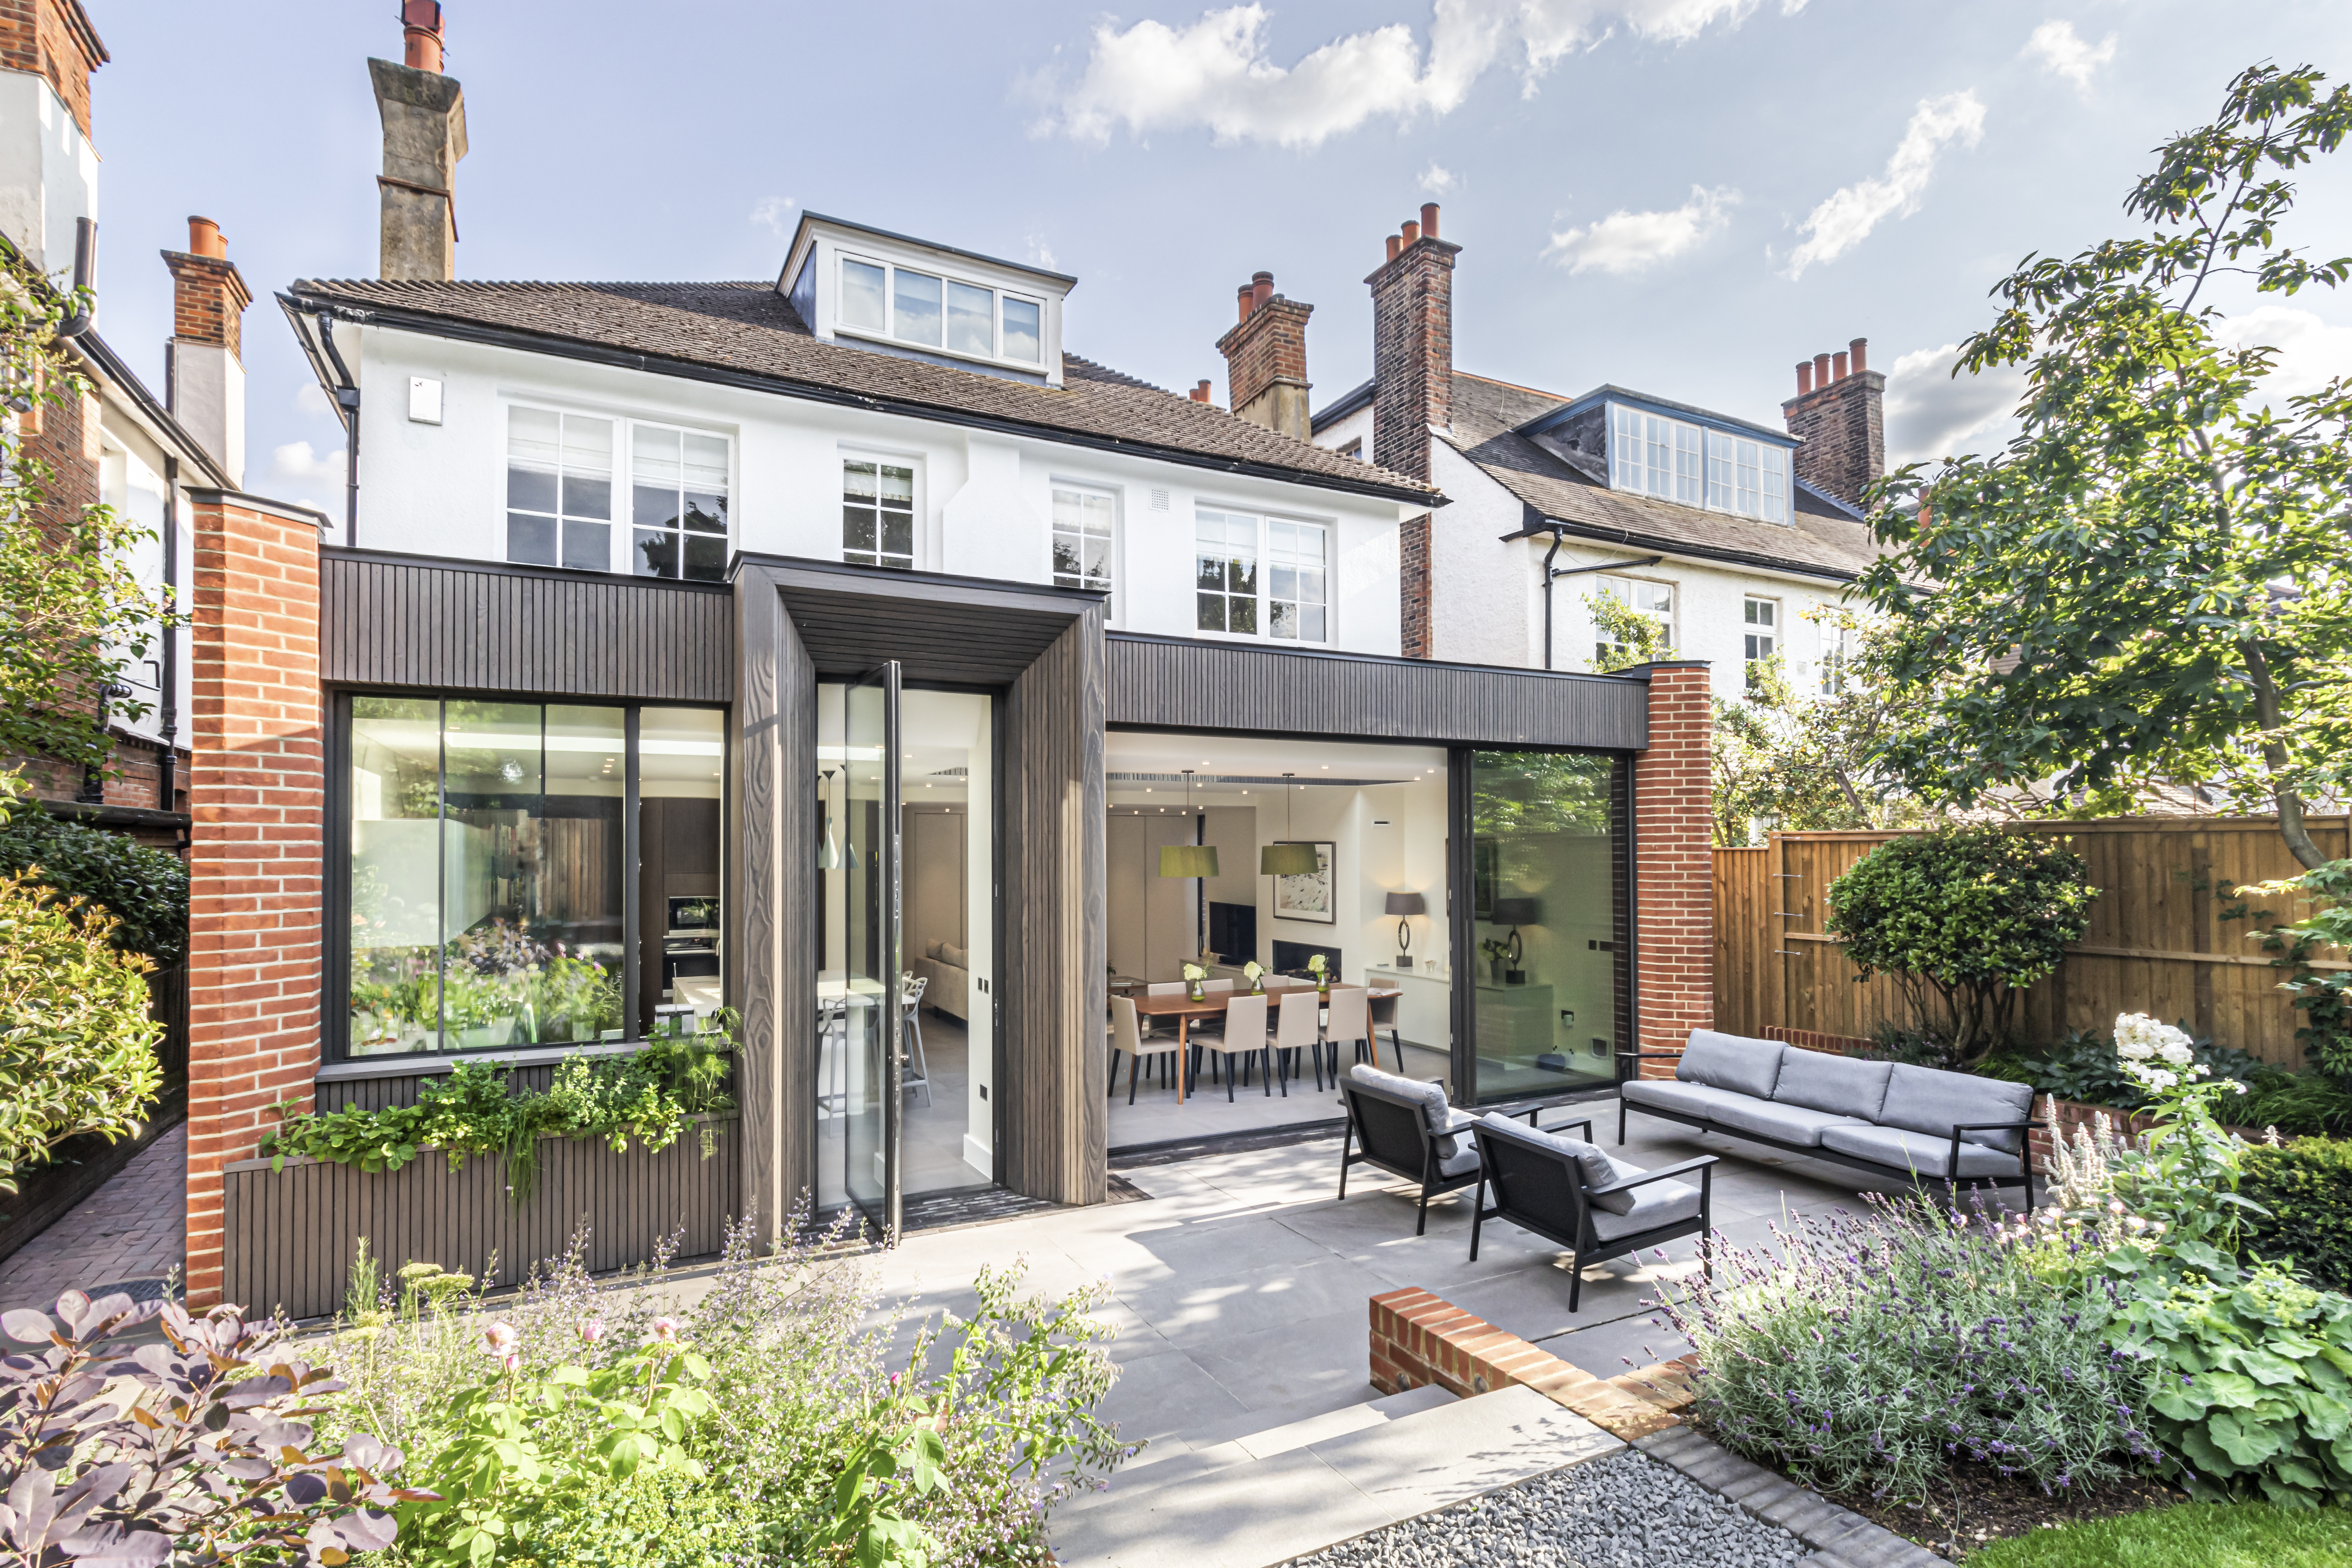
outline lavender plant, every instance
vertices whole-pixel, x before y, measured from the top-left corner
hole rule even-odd
[[[2115,1479],[2136,1462],[2161,1458],[2147,1429],[2141,1363],[2112,1348],[2106,1335],[2121,1304],[2115,1282],[2096,1275],[2054,1276],[2033,1266],[2039,1228],[2011,1229],[2003,1213],[1865,1194],[1870,1209],[1775,1228],[1769,1248],[1718,1250],[1716,1281],[1695,1279],[1663,1303],[1675,1326],[1694,1344],[1703,1368],[1697,1413],[1728,1445],[1824,1487],[1920,1502],[1951,1460],[1973,1459],[2054,1492]],[[2083,1246],[2071,1230],[2053,1246]]]

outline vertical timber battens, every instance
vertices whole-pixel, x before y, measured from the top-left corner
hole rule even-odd
[[[1066,1204],[1097,1204],[1108,1198],[1105,926],[1105,776],[1106,658],[1101,609],[1092,606],[1012,684],[1005,700],[1004,916],[1008,950],[1021,960],[1008,968],[1003,1009],[1006,1184],[1017,1193]]]

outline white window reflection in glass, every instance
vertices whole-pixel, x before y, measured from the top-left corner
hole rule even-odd
[[[1256,519],[1249,515],[1201,511],[1196,520],[1196,629],[1254,636],[1259,629],[1257,609],[1258,571]]]
[[[728,552],[728,444],[722,437],[637,423],[632,426],[631,462],[632,517],[632,571],[638,575],[711,581],[725,579]]]
[[[1327,639],[1326,531],[1318,525],[1269,520],[1267,523],[1267,633],[1272,637],[1314,642]]]
[[[840,316],[843,324],[877,332],[887,331],[886,287],[887,272],[883,266],[844,258],[842,265]]]
[[[602,572],[610,571],[614,421],[521,407],[509,408],[506,559],[511,562]]]
[[[943,346],[941,314],[941,279],[894,268],[893,306],[894,335],[907,342],[936,347]]]
[[[849,459],[844,463],[843,561],[853,563],[906,570],[913,570],[913,468],[883,462]]]
[[[1646,616],[1659,623],[1659,650],[1662,654],[1674,647],[1674,590],[1672,584],[1604,574],[1598,579],[1600,588],[1639,615]],[[1596,663],[1606,659],[1618,640],[1605,627],[1596,628]]]
[[[1744,600],[1743,610],[1744,669],[1746,681],[1752,687],[1758,679],[1760,668],[1776,656],[1778,649],[1778,601],[1749,597]]]
[[[837,321],[842,326],[971,358],[1001,360],[1034,366],[1043,363],[1043,302],[980,285],[887,265],[843,258]]]
[[[1053,579],[1055,586],[1108,592],[1111,591],[1116,503],[1108,494],[1056,486],[1053,491]],[[1111,612],[1107,600],[1106,616]]]
[[[1042,305],[1037,301],[1005,295],[1003,299],[1003,358],[1034,364],[1042,363]]]

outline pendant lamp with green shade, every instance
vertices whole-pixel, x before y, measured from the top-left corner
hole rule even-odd
[[[1313,843],[1278,842],[1261,847],[1260,875],[1281,876],[1314,875],[1319,870],[1319,859]],[[1291,786],[1286,784],[1286,840],[1290,833]],[[1287,780],[1296,776],[1287,773],[1283,775]]]
[[[1220,875],[1217,849],[1213,846],[1192,844],[1161,846],[1158,875],[1162,878],[1213,878]],[[1186,790],[1185,814],[1188,818],[1193,816],[1189,797],[1192,771],[1187,768],[1184,772]]]

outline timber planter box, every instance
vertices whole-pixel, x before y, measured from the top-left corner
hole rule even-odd
[[[587,1266],[594,1272],[616,1270],[648,1260],[661,1238],[676,1234],[679,1259],[716,1254],[740,1202],[742,1149],[738,1115],[693,1118],[669,1148],[651,1152],[635,1142],[618,1153],[603,1138],[542,1138],[536,1191],[521,1205],[509,1201],[502,1160],[470,1156],[453,1173],[440,1151],[428,1149],[399,1171],[370,1174],[352,1166],[293,1157],[278,1172],[268,1159],[232,1162],[224,1172],[224,1299],[258,1313],[273,1310],[296,1321],[330,1316],[342,1306],[348,1273],[362,1237],[387,1279],[406,1262],[420,1261],[475,1276],[485,1289],[519,1285],[535,1262],[564,1253],[574,1232],[587,1226]],[[702,1155],[705,1127],[712,1136],[712,1153]]]

